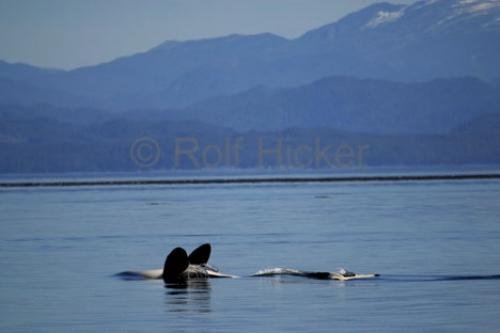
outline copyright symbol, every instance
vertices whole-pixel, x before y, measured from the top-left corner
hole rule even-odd
[[[138,166],[144,168],[152,167],[159,161],[161,154],[160,147],[157,141],[149,137],[143,137],[134,141],[131,146],[130,151],[130,157],[134,162]]]

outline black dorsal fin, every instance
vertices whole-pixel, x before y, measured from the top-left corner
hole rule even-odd
[[[181,279],[181,274],[189,267],[189,262],[187,254],[185,250],[181,247],[177,247],[168,254],[165,261],[162,279],[166,282],[170,282],[177,281]]]
[[[210,256],[211,250],[211,244],[207,243],[200,246],[191,252],[188,259],[190,264],[199,265],[206,264],[208,261]]]

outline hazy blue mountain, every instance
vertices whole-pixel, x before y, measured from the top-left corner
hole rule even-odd
[[[315,58],[318,72],[326,72],[364,77],[373,77],[407,81],[412,80],[425,80],[431,78],[461,76],[474,76],[486,79],[495,78],[500,70],[499,56],[500,52],[500,43],[492,42],[500,37],[500,2],[484,0],[429,0],[419,1],[407,6],[384,3],[375,4],[348,16],[334,23],[306,33],[297,42],[315,49],[324,49],[324,54]]]
[[[156,119],[130,119],[96,110],[81,110],[80,114],[93,114],[94,121],[75,120],[68,116],[79,110],[55,109],[48,107],[42,108],[10,107],[2,106],[0,110],[0,173],[112,171],[129,171],[149,169],[187,169],[211,167],[218,157],[214,153],[218,148],[222,155],[217,167],[261,168],[273,167],[283,169],[319,168],[334,171],[342,168],[380,166],[443,166],[488,164],[500,165],[500,135],[497,129],[500,124],[500,113],[483,115],[467,122],[445,134],[418,134],[380,135],[369,133],[348,132],[326,127],[288,129],[275,131],[258,131],[238,132],[223,127],[188,121],[167,121]],[[132,155],[134,142],[145,137],[153,139],[158,143],[159,151],[158,160],[152,165],[139,165]],[[184,139],[186,145],[181,148],[192,152],[194,161],[184,155],[176,165],[175,148],[177,139]],[[276,159],[276,153],[268,153],[260,162],[259,157],[259,144],[264,144],[266,149],[276,151],[281,144],[281,160]],[[234,153],[234,146],[237,139],[240,146],[237,159]],[[318,148],[324,152],[318,161],[314,155]]]
[[[177,114],[187,119],[194,119],[234,128],[241,131],[252,130],[277,130],[293,127],[311,128],[324,126],[346,131],[387,134],[394,133],[403,134],[444,133],[474,118],[486,113],[500,112],[500,88],[492,84],[473,78],[437,79],[425,82],[404,83],[370,79],[360,79],[345,77],[332,77],[322,79],[301,87],[273,89],[261,87],[236,95],[215,98],[195,105]],[[173,113],[165,112],[166,117]]]
[[[240,131],[275,131],[290,128],[306,128],[331,127],[342,131],[387,134],[437,134],[446,133],[477,117],[482,115],[500,112],[500,86],[470,77],[447,79],[435,79],[430,81],[406,83],[382,80],[334,76],[322,79],[299,87],[283,88],[256,87],[241,93],[208,99],[183,109],[171,109],[157,110],[145,108],[116,113],[96,109],[76,107],[71,109],[39,104],[34,107],[17,107],[13,104],[0,110],[0,114],[13,118],[20,116],[53,118],[59,121],[82,124],[100,122],[117,117],[134,121],[170,122],[175,121],[199,121]],[[67,96],[52,92],[52,98],[61,100]]]
[[[212,39],[182,42],[167,42],[147,52],[117,59],[108,63],[80,68],[70,71],[33,78],[29,83],[43,87],[70,93],[79,97],[80,101],[76,100],[74,104],[62,103],[57,104],[64,106],[90,106],[103,108],[122,109],[176,106],[183,106],[195,101],[220,94],[240,91],[259,83],[266,70],[264,64],[267,58],[272,59],[275,52],[287,40],[270,34],[262,34],[253,36],[234,35]],[[93,98],[91,103],[81,103],[85,98]],[[0,93],[0,103],[3,97]]]
[[[491,82],[498,87],[500,87],[500,77],[497,78],[492,80]]]
[[[59,105],[68,106],[91,105],[93,101],[91,97],[86,97],[75,94],[70,91],[47,87],[33,83],[29,81],[9,79],[0,77],[0,99],[2,104],[6,104],[31,106],[41,104]]]
[[[218,38],[181,42],[169,41],[146,52],[117,59],[107,63],[65,71],[43,70],[24,65],[0,63],[0,78],[14,81],[9,93],[0,93],[0,103],[32,101],[72,107],[83,106],[123,110],[143,108],[181,108],[211,97],[238,93],[260,85],[275,87],[300,86],[327,76],[338,75],[401,81],[423,81],[441,77],[474,76],[488,81],[500,76],[500,1],[494,0],[426,0],[406,6],[383,3],[375,4],[345,17],[339,21],[308,32],[296,39],[289,40],[270,34],[248,36],[234,35]],[[50,97],[54,90],[69,97],[56,100]],[[25,91],[26,99],[14,98],[16,89]],[[42,89],[47,89],[47,99],[43,100]],[[28,96],[32,91],[38,98]],[[24,89],[25,85],[36,88]]]
[[[488,146],[497,145],[500,141],[500,112],[498,113],[492,113],[481,115],[458,127],[451,133],[458,136],[462,136],[464,140],[468,140],[472,138],[480,138],[486,136],[495,137],[498,139],[488,143]]]
[[[63,70],[49,69],[45,69],[25,64],[19,63],[10,63],[0,60],[0,77],[6,79],[18,80],[29,81],[35,81],[38,79],[42,79],[52,74],[59,74],[64,72]]]

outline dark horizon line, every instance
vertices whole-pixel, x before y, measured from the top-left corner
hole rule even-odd
[[[250,184],[273,183],[324,183],[347,182],[382,182],[386,181],[393,182],[424,181],[437,181],[446,180],[451,181],[500,179],[500,173],[477,173],[475,174],[443,174],[397,175],[373,176],[346,176],[324,177],[267,177],[257,178],[253,177],[231,178],[224,178],[158,179],[99,180],[87,181],[68,181],[64,180],[56,181],[26,181],[0,182],[0,188],[31,187],[69,187],[92,186],[157,185],[199,185],[222,184]]]

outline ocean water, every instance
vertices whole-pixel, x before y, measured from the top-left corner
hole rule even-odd
[[[286,332],[368,331],[373,332],[471,332],[497,332],[500,325],[500,279],[464,279],[460,277],[500,275],[500,181],[432,182],[226,185],[202,186],[147,186],[2,189],[0,196],[0,331],[5,332]],[[212,243],[211,263],[222,271],[240,276],[235,279],[217,279],[190,284],[187,288],[167,288],[162,281],[125,281],[114,275],[124,270],[161,268],[166,254],[178,245],[189,251],[204,242]],[[260,269],[279,266],[307,270],[334,271],[341,266],[357,272],[375,272],[382,275],[377,279],[345,282],[314,280],[297,277],[249,277]]]

